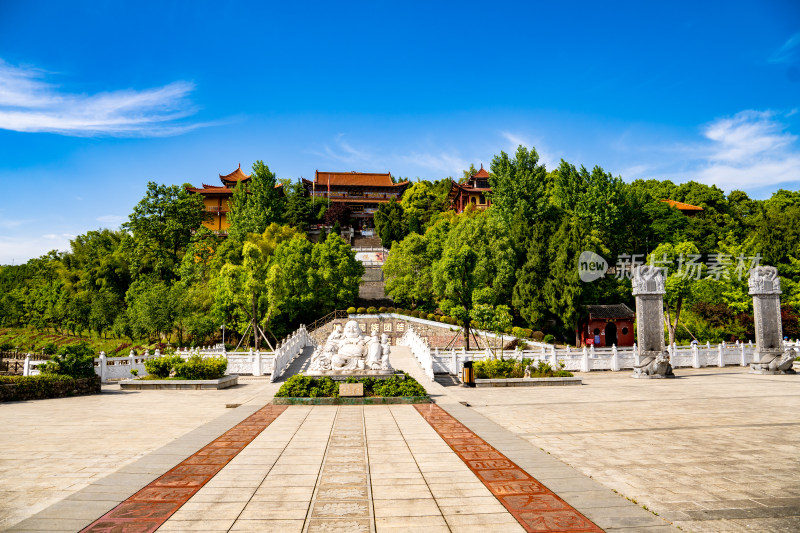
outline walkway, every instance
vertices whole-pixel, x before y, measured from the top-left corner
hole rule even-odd
[[[410,370],[426,387],[437,404],[422,406],[265,407],[280,384],[247,377],[239,388],[222,391],[155,391],[123,393],[110,386],[99,396],[1,405],[0,422],[7,429],[0,439],[0,509],[10,509],[3,524],[10,531],[78,531],[93,523],[108,531],[334,531],[598,531],[677,531],[664,518],[689,531],[797,531],[800,490],[794,455],[800,436],[788,413],[800,406],[800,381],[794,376],[752,376],[739,368],[678,371],[682,378],[662,382],[631,380],[627,372],[586,374],[584,387],[492,389],[447,388],[426,379],[406,348],[395,348],[392,357],[393,366]],[[294,362],[302,368],[304,356]]]

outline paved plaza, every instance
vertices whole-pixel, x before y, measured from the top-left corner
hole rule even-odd
[[[467,389],[427,382],[406,349],[397,348],[392,357],[394,366],[408,370],[429,389],[434,406],[268,406],[278,386],[263,378],[243,378],[240,386],[220,391],[120,391],[117,385],[104,386],[102,395],[0,405],[0,529],[11,531],[78,531],[92,524],[91,531],[397,531],[622,531],[795,531],[800,529],[800,481],[795,457],[800,433],[791,413],[800,407],[800,380],[795,376],[752,375],[742,368],[678,369],[676,380],[633,380],[628,372],[583,373],[583,387]]]

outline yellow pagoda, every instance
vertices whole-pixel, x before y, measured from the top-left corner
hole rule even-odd
[[[250,181],[251,176],[244,173],[241,168],[241,163],[238,168],[232,172],[226,175],[218,175],[223,186],[214,186],[203,183],[201,188],[187,187],[186,190],[190,193],[203,195],[205,210],[213,216],[203,222],[204,226],[215,233],[222,235],[226,235],[230,226],[227,216],[229,209],[229,202],[232,198],[235,186],[240,183],[244,184]]]

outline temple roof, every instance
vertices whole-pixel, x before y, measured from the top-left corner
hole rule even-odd
[[[390,173],[364,173],[352,171],[353,172],[321,172],[317,170],[315,173],[315,184],[325,186],[329,184],[332,186],[353,186],[384,187],[394,187],[408,183],[406,182],[395,184],[392,180]]]
[[[476,178],[488,178],[490,177],[488,172],[484,169],[482,163],[479,171],[469,177]]]
[[[626,304],[612,304],[610,305],[589,305],[585,306],[587,310],[589,317],[595,319],[611,319],[634,318],[635,314]]]
[[[250,179],[251,175],[246,175],[241,169],[241,164],[239,164],[238,168],[232,172],[226,175],[219,175],[221,181],[227,185],[227,183],[235,183],[248,180]]]
[[[662,199],[661,201],[669,204],[669,205],[678,209],[681,211],[703,211],[703,207],[696,206],[686,203],[676,201],[668,199]]]

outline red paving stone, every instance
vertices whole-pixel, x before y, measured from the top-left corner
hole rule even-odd
[[[81,532],[102,533],[150,533],[157,530],[162,524],[272,422],[286,410],[287,406],[279,406],[267,405],[219,437],[85,528]]]
[[[475,434],[436,404],[419,404],[414,407],[484,484],[528,532],[543,532],[586,533],[603,532],[600,528],[526,472]]]

